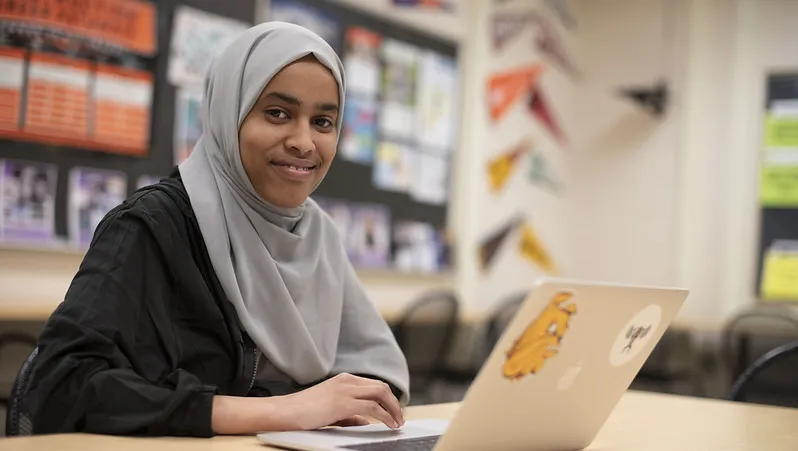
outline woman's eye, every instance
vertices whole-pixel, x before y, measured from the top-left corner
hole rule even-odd
[[[287,115],[282,110],[274,109],[269,109],[271,110],[266,110],[266,114],[276,119],[283,119],[287,118]]]
[[[333,127],[333,122],[328,119],[324,118],[320,118],[315,121],[317,126],[324,128],[329,128]]]

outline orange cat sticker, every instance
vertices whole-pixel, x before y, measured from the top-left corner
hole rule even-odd
[[[573,297],[572,293],[561,292],[556,294],[535,320],[533,320],[523,333],[506,353],[506,361],[503,367],[503,376],[508,379],[516,380],[540,371],[546,360],[557,355],[559,350],[559,344],[569,329],[569,319],[577,312],[577,306],[573,303],[565,305]]]

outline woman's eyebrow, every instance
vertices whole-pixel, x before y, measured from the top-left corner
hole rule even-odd
[[[299,106],[303,103],[299,99],[295,97],[285,93],[274,91],[265,94],[262,99],[274,98],[293,105]],[[324,102],[316,103],[316,109],[327,112],[336,112],[340,109],[337,103]]]
[[[274,98],[278,99],[287,103],[293,104],[298,106],[301,105],[301,101],[295,97],[284,93],[278,92],[268,92],[261,98],[265,99]]]

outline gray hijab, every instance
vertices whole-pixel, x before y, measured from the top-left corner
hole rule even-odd
[[[288,23],[268,22],[253,27],[243,33],[214,60],[206,80],[202,108],[203,132],[191,154],[179,168],[216,274],[229,300],[235,307],[241,322],[262,353],[271,374],[284,376],[299,384],[307,384],[341,372],[372,375],[390,382],[403,392],[402,402],[407,402],[409,379],[406,360],[387,325],[365,293],[347,257],[333,221],[311,198],[296,208],[282,208],[269,204],[256,192],[245,171],[239,154],[238,129],[267,84],[284,67],[310,53],[331,71],[339,85],[340,119],[343,115],[345,84],[343,66],[333,49],[321,38],[307,29]]]

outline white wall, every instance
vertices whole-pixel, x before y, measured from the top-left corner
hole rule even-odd
[[[663,43],[663,2],[632,0],[613,0],[610,8],[606,2],[582,1],[578,3],[579,31],[579,60],[584,68],[585,76],[577,91],[573,138],[577,142],[568,159],[571,176],[568,231],[572,256],[571,277],[662,285],[673,282],[678,218],[678,183],[680,100],[673,101],[664,119],[654,118],[616,93],[620,87],[652,85],[664,77],[669,78],[671,91],[677,96],[681,94],[671,42]]]
[[[615,0],[599,2],[579,0],[577,10],[581,18],[580,47],[582,62],[591,73],[579,93],[580,152],[570,162],[573,184],[570,194],[573,276],[638,283],[673,284],[691,288],[691,297],[680,314],[683,319],[717,322],[756,302],[754,286],[758,229],[757,180],[766,72],[775,69],[798,69],[794,50],[798,32],[789,19],[798,15],[798,2],[779,0],[681,0],[669,2],[677,11],[669,41],[662,45],[663,2],[656,0]],[[655,122],[612,96],[611,90],[621,84],[653,82],[663,72],[670,77],[673,98],[668,116]]]

